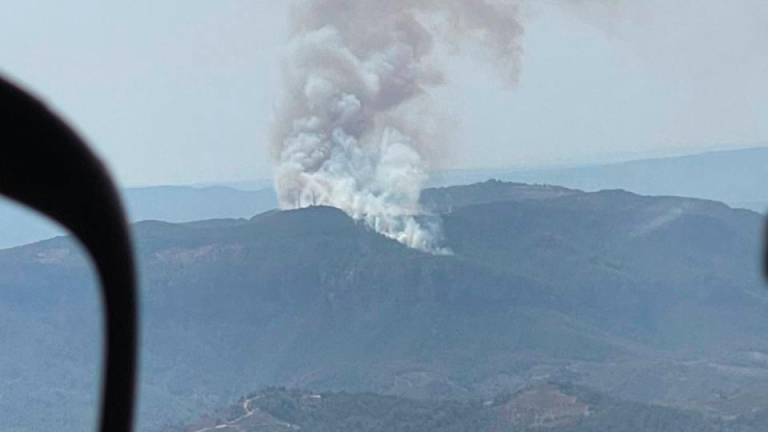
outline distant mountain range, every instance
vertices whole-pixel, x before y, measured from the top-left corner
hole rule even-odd
[[[721,201],[733,206],[763,212],[768,208],[768,147],[756,147],[744,149],[715,151],[683,156],[636,160],[616,163],[554,168],[505,170],[456,170],[436,173],[432,182],[437,186],[474,183],[492,178],[519,182],[560,185],[590,191],[605,189],[621,189],[645,195],[664,195],[692,197]]]
[[[640,160],[611,164],[529,170],[458,170],[435,172],[431,186],[438,187],[472,184],[492,179],[526,183],[559,185],[587,191],[596,191],[604,189],[622,189],[641,194],[693,197],[722,201],[734,207],[751,209],[760,212],[768,209],[768,146],[746,149],[722,151],[685,156]],[[124,196],[132,221],[154,220],[181,222],[217,218],[245,218],[277,207],[276,197],[268,179],[219,185],[177,186],[161,186],[124,189]],[[7,202],[0,201],[0,248],[16,246],[60,235],[61,231],[55,226]]]
[[[218,186],[192,187],[186,186],[157,186],[153,187],[129,188],[123,191],[123,195],[131,221],[152,220],[159,220],[171,222],[183,222],[206,219],[247,217],[276,207],[276,198],[272,189],[248,190],[238,190],[230,187]],[[0,249],[34,242],[62,234],[60,228],[25,209],[6,201],[0,201]]]
[[[373,232],[334,208],[314,207],[292,211],[269,211],[248,219],[220,219],[188,223],[142,222],[134,225],[141,271],[143,332],[142,341],[141,431],[155,431],[190,422],[259,388],[279,386],[325,392],[372,392],[428,402],[430,413],[461,407],[444,401],[486,401],[556,382],[549,394],[564,401],[559,415],[585,403],[561,385],[583,388],[607,400],[638,404],[649,414],[641,424],[666,424],[668,418],[734,425],[750,421],[765,429],[768,425],[768,296],[759,271],[763,218],[756,213],[701,199],[642,196],[618,190],[587,193],[569,188],[489,181],[481,184],[426,190],[423,203],[441,215],[451,256],[435,256],[408,249]],[[0,364],[0,430],[84,430],[91,416],[78,414],[93,403],[98,366],[98,299],[89,267],[70,239],[62,237],[0,252],[0,342],[5,347]],[[373,409],[391,399],[362,398],[331,409]],[[610,418],[620,418],[631,406],[611,403]],[[269,411],[274,418],[293,424],[291,414]],[[493,409],[478,408],[480,419]]]

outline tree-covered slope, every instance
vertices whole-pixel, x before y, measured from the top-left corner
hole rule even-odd
[[[322,207],[263,213],[249,220],[227,219],[181,224],[144,222],[134,225],[142,288],[142,355],[141,426],[147,431],[227,404],[251,390],[273,385],[329,390],[370,391],[427,400],[490,398],[549,379],[586,386],[622,399],[664,404],[719,416],[746,416],[768,399],[768,298],[757,270],[762,219],[756,214],[709,201],[664,197],[644,197],[620,191],[586,192],[492,182],[431,193],[452,205],[441,207],[447,245],[454,255],[436,256],[414,251],[376,234],[335,209]],[[64,430],[80,429],[87,420],[55,407],[60,397],[77,406],[92,400],[97,378],[99,325],[96,292],[87,262],[67,237],[0,251],[0,306],[5,325],[0,335],[3,345],[29,347],[1,354],[0,379],[12,398],[0,398],[0,411],[11,413],[0,421],[20,428],[39,406],[51,406],[45,424]]]
[[[548,383],[533,386],[485,400],[417,400],[371,393],[327,392],[313,392],[273,388],[251,394],[226,409],[204,416],[187,425],[166,427],[165,432],[198,432],[214,430],[236,430],[244,432],[280,432],[294,430],[313,432],[528,432],[545,430],[555,432],[755,432],[762,430],[739,420],[722,420],[706,417],[698,413],[667,407],[617,400],[583,388],[566,385]]]

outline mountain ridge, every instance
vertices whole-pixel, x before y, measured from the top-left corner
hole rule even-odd
[[[763,290],[758,261],[762,220],[759,214],[700,199],[641,196],[623,191],[583,192],[546,187],[490,182],[453,190],[434,201],[442,207],[446,244],[455,255],[437,256],[413,250],[379,235],[336,209],[324,207],[268,212],[249,218],[175,224],[150,220],[133,225],[140,270],[144,340],[141,427],[149,431],[221,407],[254,389],[275,385],[335,391],[373,392],[423,400],[490,398],[506,391],[517,391],[543,379],[585,386],[608,396],[721,416],[744,416],[768,399],[768,363],[758,360],[768,353],[767,295]],[[15,375],[35,377],[38,387],[61,388],[56,378],[38,372],[44,358],[62,358],[60,365],[83,382],[83,365],[97,365],[98,350],[87,343],[98,338],[98,299],[87,262],[70,239],[60,238],[0,252],[0,284],[2,316],[34,306],[36,311],[5,333],[29,340],[53,333],[50,351],[24,353]],[[90,360],[70,349],[89,345]],[[14,412],[12,400],[0,401],[4,412]],[[63,411],[50,421],[72,422]],[[725,395],[736,394],[735,399],[721,399],[711,388]],[[63,324],[46,314],[68,317]],[[21,391],[17,384],[7,384],[9,391]]]

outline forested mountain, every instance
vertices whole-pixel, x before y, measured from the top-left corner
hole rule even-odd
[[[757,416],[753,414],[749,418],[724,420],[705,416],[699,413],[668,407],[616,400],[587,389],[561,384],[546,383],[533,386],[485,400],[418,400],[367,393],[347,393],[311,392],[273,388],[250,394],[228,408],[202,417],[190,425],[165,428],[167,432],[197,432],[215,430],[235,430],[243,432],[283,432],[289,430],[313,432],[528,432],[545,430],[555,432],[758,432],[764,429],[751,423]],[[762,410],[760,415],[765,416],[768,411]]]
[[[281,386],[325,392],[369,392],[423,401],[397,403],[448,411],[550,383],[583,389],[623,407],[636,403],[666,417],[666,409],[693,421],[731,418],[767,426],[757,415],[768,400],[768,299],[758,268],[762,224],[760,215],[708,200],[641,196],[619,190],[590,193],[555,187],[489,182],[426,192],[425,203],[442,215],[446,244],[454,254],[440,257],[415,251],[380,236],[335,209],[322,207],[264,213],[249,219],[226,219],[176,224],[153,221],[133,225],[141,270],[143,331],[142,342],[141,430],[153,431],[184,423],[262,387]],[[26,425],[68,431],[90,427],[88,415],[77,415],[93,401],[98,367],[98,300],[88,265],[69,238],[58,238],[0,252],[0,310],[2,346],[18,346],[19,350],[3,350],[0,375],[5,396],[0,401],[0,429],[32,431]]]

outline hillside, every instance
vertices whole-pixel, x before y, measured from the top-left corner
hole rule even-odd
[[[725,421],[706,417],[700,414],[672,408],[617,400],[586,389],[567,385],[548,383],[525,388],[513,393],[501,394],[492,399],[453,401],[419,400],[365,393],[311,392],[274,388],[252,394],[227,409],[203,417],[190,425],[166,428],[166,432],[200,432],[212,430],[236,430],[244,432],[282,432],[288,430],[299,430],[311,432],[525,432],[545,430],[555,432],[587,432],[591,431],[612,432],[756,432],[763,429],[751,426],[748,421],[733,420]]]
[[[154,431],[226,405],[254,389],[277,385],[323,391],[371,392],[433,402],[486,400],[551,381],[584,387],[612,399],[663,406],[707,416],[746,419],[768,402],[768,299],[758,269],[762,220],[758,214],[711,201],[683,198],[641,196],[621,191],[582,192],[558,188],[490,182],[432,192],[453,256],[433,256],[410,250],[357,224],[336,209],[322,207],[264,213],[252,218],[177,224],[149,221],[134,225],[141,271],[143,328],[141,430]],[[0,429],[18,428],[35,415],[28,407],[49,406],[41,427],[69,430],[88,428],[88,418],[71,414],[93,398],[98,356],[98,319],[95,289],[86,263],[67,237],[0,251],[0,316],[7,317],[1,334],[5,346],[26,346],[22,340],[40,340],[40,344],[17,351],[4,351],[0,378],[7,393],[29,397],[0,398],[0,411],[21,414],[4,416]]]

